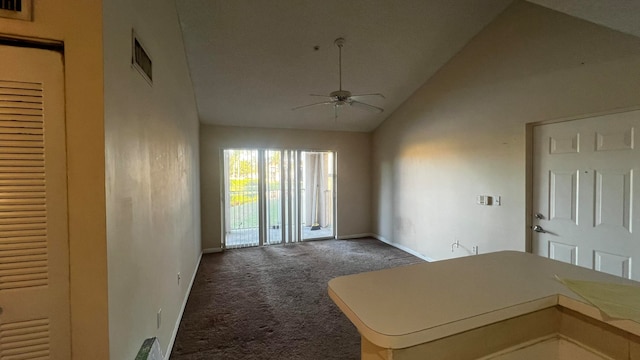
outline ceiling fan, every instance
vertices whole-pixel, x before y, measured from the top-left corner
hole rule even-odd
[[[339,50],[339,90],[334,91],[327,95],[310,94],[310,96],[329,98],[328,100],[316,103],[295,107],[291,109],[294,110],[321,105],[332,105],[334,108],[335,119],[337,119],[338,113],[338,108],[344,105],[347,105],[370,111],[379,113],[384,111],[385,109],[356,100],[362,97],[373,96],[380,97],[384,99],[384,95],[380,93],[362,94],[353,95],[350,91],[344,90],[342,88],[341,50],[345,43],[345,38],[339,38],[334,41]]]

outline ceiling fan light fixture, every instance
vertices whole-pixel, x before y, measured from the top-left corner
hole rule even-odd
[[[299,106],[291,109],[294,110],[320,105],[332,105],[335,110],[335,116],[337,120],[337,108],[347,104],[362,109],[380,113],[385,109],[375,106],[355,100],[354,98],[370,96],[377,96],[385,99],[384,95],[377,93],[364,94],[354,95],[349,91],[342,89],[342,49],[346,41],[343,37],[335,39],[334,44],[339,48],[339,89],[330,93],[329,95],[322,95],[312,94],[309,96],[318,96],[327,98],[330,100],[311,104]]]

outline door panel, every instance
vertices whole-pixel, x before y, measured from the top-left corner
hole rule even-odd
[[[300,156],[302,160],[301,165],[301,170],[302,174],[301,183],[302,194],[301,199],[302,219],[301,228],[303,240],[316,239],[326,239],[335,237],[334,217],[334,190],[335,186],[334,179],[334,153],[325,151],[317,152],[303,151]]]
[[[632,186],[631,181],[633,169],[626,171],[595,171],[595,210],[594,227],[609,226],[613,230],[627,231],[631,233],[630,224],[630,218],[632,199]]]
[[[558,136],[550,136],[549,149],[550,149],[549,154],[558,154],[579,153],[580,135],[581,134],[570,131],[569,132]]]
[[[558,221],[562,220],[571,222],[578,225],[577,212],[577,200],[579,171],[550,171],[549,199],[549,208],[550,210],[549,219]]]
[[[594,262],[595,260],[594,269],[596,270],[623,277],[630,278],[631,274],[631,258],[627,256],[616,255],[614,254],[610,254],[600,251],[595,251]]]
[[[577,253],[578,249],[576,245],[569,245],[553,241],[549,241],[549,258],[561,261],[572,264],[577,265]]]
[[[633,150],[634,131],[634,127],[622,127],[624,128],[612,130],[608,129],[603,133],[596,132],[596,151],[623,150]]]
[[[628,112],[534,127],[533,186],[533,213],[538,215],[531,224],[539,226],[532,236],[532,248],[534,253],[567,262],[574,262],[581,266],[640,280],[640,272],[632,267],[634,259],[640,258],[640,237],[634,233],[640,218],[633,215],[638,213],[638,180],[635,173],[640,165],[640,153],[635,144],[635,130],[640,124],[640,111]]]
[[[265,184],[265,190],[266,200],[265,204],[266,216],[266,244],[278,244],[283,242],[284,226],[283,222],[284,216],[284,189],[283,172],[284,172],[282,155],[284,151],[278,150],[265,150],[265,166],[266,164],[265,175],[266,179]]]
[[[223,195],[225,224],[224,233],[224,243],[226,248],[257,246],[261,244],[259,228],[260,222],[259,185],[258,162],[259,156],[257,150],[231,149],[224,151],[224,191]]]
[[[0,305],[3,311],[0,315],[0,359],[70,359],[69,275],[66,166],[64,114],[63,64],[61,54],[50,51],[0,46],[0,58],[4,59],[0,71]]]

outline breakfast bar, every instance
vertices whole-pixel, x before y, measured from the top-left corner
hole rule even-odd
[[[506,251],[449,260],[405,266],[384,270],[339,277],[331,280],[328,285],[329,296],[358,330],[361,336],[362,360],[395,359],[511,359],[526,358],[527,354],[537,359],[543,352],[547,358],[620,359],[640,359],[640,323],[627,319],[612,318],[568,288],[560,279],[616,284],[627,287],[640,285],[630,280],[521,252]]]

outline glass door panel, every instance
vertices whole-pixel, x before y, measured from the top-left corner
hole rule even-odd
[[[265,150],[265,163],[266,167],[265,172],[266,181],[265,182],[265,191],[266,199],[265,203],[266,217],[266,244],[277,244],[282,243],[284,236],[283,218],[285,211],[284,195],[283,197],[285,181],[283,179],[284,166],[282,156],[283,151],[277,150]]]
[[[285,224],[285,243],[291,243],[300,241],[299,225],[299,218],[298,213],[299,209],[298,194],[298,187],[297,187],[299,175],[297,167],[299,157],[297,151],[287,150],[284,153],[284,165],[285,173],[284,178],[285,200],[284,212],[286,221]]]
[[[258,150],[244,150],[232,149],[224,151],[224,203],[225,233],[224,243],[226,248],[234,248],[260,245],[259,224],[259,188],[258,165]]]
[[[300,168],[301,170],[300,193],[301,222],[300,227],[302,240],[331,238],[335,238],[334,215],[334,197],[335,193],[334,178],[335,169],[334,154],[331,152],[317,152],[303,151],[300,155]]]

